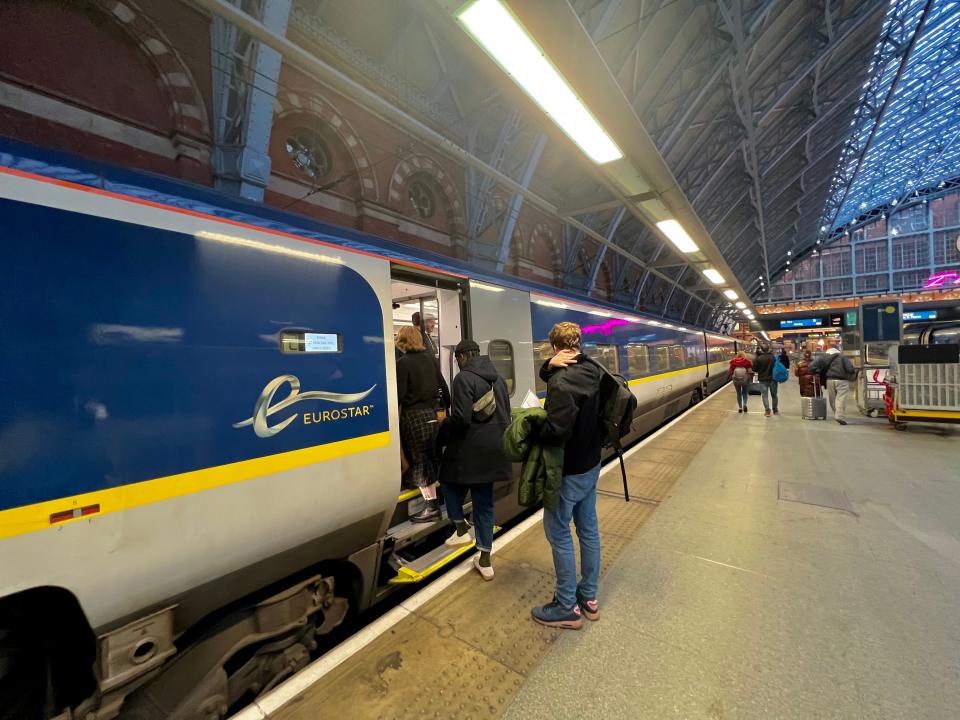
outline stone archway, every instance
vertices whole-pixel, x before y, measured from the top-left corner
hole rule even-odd
[[[451,177],[430,157],[423,155],[413,155],[405,158],[396,165],[389,184],[388,199],[392,204],[400,204],[403,199],[403,190],[409,180],[418,173],[429,176],[444,198],[445,211],[451,235],[463,235],[465,231],[465,222],[463,204]]]
[[[377,178],[365,146],[352,126],[327,99],[310,92],[279,89],[275,106],[275,115],[284,116],[290,113],[303,113],[315,116],[322,120],[340,140],[351,156],[359,177],[362,195],[366,199],[376,201],[379,197],[379,190]]]

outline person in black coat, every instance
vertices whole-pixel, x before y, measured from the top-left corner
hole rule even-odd
[[[407,326],[398,330],[396,345],[404,354],[396,364],[398,398],[400,409],[400,431],[403,450],[410,465],[409,476],[413,485],[419,488],[425,501],[424,509],[408,518],[413,522],[433,522],[440,519],[441,515],[438,505],[436,485],[437,477],[434,451],[438,423],[437,410],[448,406],[449,391],[435,358],[425,350],[420,332],[417,328]]]
[[[481,356],[478,344],[471,340],[463,340],[455,347],[455,357],[460,370],[452,382],[450,413],[442,428],[439,442],[445,446],[440,468],[440,476],[448,515],[456,524],[456,530],[445,543],[449,547],[459,547],[473,542],[463,510],[466,494],[470,491],[477,548],[481,552],[474,559],[474,566],[485,580],[492,580],[494,575],[490,557],[492,549],[494,516],[493,483],[511,479],[512,468],[503,451],[502,438],[511,421],[508,388],[487,356]],[[490,392],[496,407],[490,411]]]
[[[753,362],[753,368],[757,375],[757,380],[761,387],[761,396],[765,411],[765,416],[770,417],[771,413],[771,402],[768,398],[768,394],[772,399],[772,411],[774,415],[778,415],[778,384],[773,378],[773,369],[775,360],[768,346],[761,344]]]

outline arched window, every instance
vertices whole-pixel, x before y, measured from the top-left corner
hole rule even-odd
[[[409,185],[408,194],[408,198],[412,207],[419,218],[426,220],[433,218],[436,212],[437,205],[435,195],[425,182],[419,180],[415,180]]]
[[[329,175],[332,167],[332,156],[329,148],[320,135],[314,130],[303,127],[295,127],[288,134],[285,143],[285,148],[295,168],[312,180],[319,180]]]

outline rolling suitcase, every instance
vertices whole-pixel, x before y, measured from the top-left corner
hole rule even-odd
[[[802,419],[809,420],[825,420],[827,416],[826,411],[827,404],[826,398],[822,397],[819,380],[815,378],[815,397],[801,397]]]

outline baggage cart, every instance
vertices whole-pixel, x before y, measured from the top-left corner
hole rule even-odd
[[[950,363],[903,363],[898,366],[895,379],[890,383],[893,389],[893,398],[888,418],[897,430],[905,430],[910,422],[935,423],[960,423],[960,363]]]

